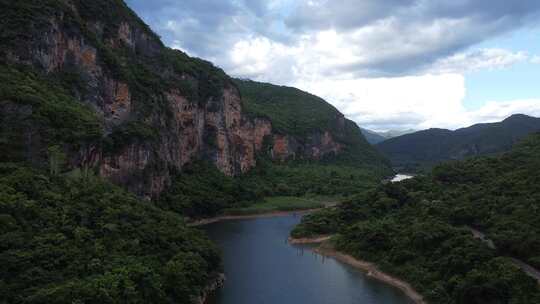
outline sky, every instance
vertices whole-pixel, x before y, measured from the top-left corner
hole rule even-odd
[[[413,129],[417,130],[435,127],[454,129],[478,123],[499,121],[513,114],[520,113],[540,117],[540,1],[536,0],[226,0],[127,0],[128,5],[159,35],[168,46],[211,61],[232,76],[296,87],[322,97],[362,127],[379,131]]]

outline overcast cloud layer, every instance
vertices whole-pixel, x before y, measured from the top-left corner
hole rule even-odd
[[[492,101],[477,111],[467,111],[462,103],[466,93],[464,76],[469,72],[507,68],[519,62],[540,62],[538,55],[498,48],[480,48],[474,47],[484,41],[524,27],[537,27],[540,14],[540,1],[532,0],[509,1],[503,0],[310,0],[303,1],[282,0],[127,0],[128,4],[144,18],[169,46],[181,49],[192,55],[209,59],[234,76],[294,86],[307,90],[324,98],[361,125],[378,130],[414,128],[443,127],[455,128],[478,122],[495,121],[517,112],[540,116],[540,100]]]

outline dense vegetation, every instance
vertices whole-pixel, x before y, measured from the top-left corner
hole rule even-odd
[[[105,154],[114,153],[135,141],[152,144],[159,135],[148,116],[155,112],[165,119],[170,115],[163,103],[165,88],[178,88],[196,104],[219,98],[227,76],[210,63],[164,47],[154,33],[120,0],[73,1],[53,0],[0,1],[0,6],[0,288],[0,303],[193,303],[217,272],[222,270],[218,251],[202,232],[187,228],[181,215],[164,210],[94,176],[95,168],[73,168],[68,165],[71,158],[88,148],[101,149]],[[67,63],[63,70],[46,73],[41,62],[36,62],[30,51],[51,42],[43,35],[56,22],[62,31],[96,48],[98,62],[105,75],[127,83],[133,99],[133,116],[123,124],[108,129],[102,116],[88,103],[81,102],[98,93],[91,91],[87,76],[75,65]],[[132,51],[127,47],[111,48],[107,41],[116,36],[122,20],[144,31],[150,42]],[[172,70],[185,79],[171,79],[159,70]],[[93,21],[101,22],[101,33],[90,26]]]
[[[159,205],[163,208],[183,214],[190,217],[205,217],[218,215],[227,209],[242,209],[259,206],[267,197],[284,196],[321,196],[344,197],[375,187],[386,171],[376,173],[369,169],[312,162],[302,162],[294,161],[280,164],[264,159],[260,159],[256,168],[245,175],[234,178],[226,176],[209,163],[197,163],[187,167],[175,176],[173,183],[159,200]]]
[[[39,137],[45,146],[52,146],[60,144],[70,145],[75,149],[89,143],[99,141],[102,136],[102,125],[100,120],[92,109],[76,101],[66,92],[52,80],[35,73],[28,68],[17,68],[0,65],[0,115],[0,151],[0,161],[20,161],[25,159],[29,153],[35,153],[34,158],[43,159],[45,151],[32,151],[30,147],[26,147],[29,141],[25,136],[29,130],[33,130],[34,136]]]
[[[147,168],[174,170],[159,162],[157,143],[168,135],[172,114],[164,92],[177,91],[195,105],[211,112],[220,110],[224,89],[235,86],[224,72],[208,62],[165,47],[154,33],[120,0],[0,0],[0,303],[190,303],[221,268],[219,256],[212,244],[199,232],[186,227],[184,217],[214,216],[232,208],[240,212],[268,207],[287,208],[278,196],[341,196],[362,191],[377,184],[379,179],[391,173],[387,164],[374,149],[367,144],[354,123],[343,119],[339,112],[321,99],[295,89],[253,83],[253,87],[237,83],[244,98],[248,115],[269,117],[277,131],[295,136],[302,142],[310,132],[329,130],[346,149],[340,157],[327,157],[320,162],[304,160],[275,163],[260,154],[257,168],[244,176],[234,178],[225,176],[212,165],[202,162],[189,165],[176,175],[168,190],[155,202],[143,201],[122,189],[96,177],[100,158],[118,154],[128,145],[136,143],[149,149],[151,156]],[[128,85],[131,100],[129,117],[116,121],[105,110],[105,84],[113,81]],[[66,48],[64,39],[73,39],[73,44],[96,52],[94,68],[93,51],[85,59],[90,68],[76,62],[77,50],[55,49]],[[122,22],[129,24],[133,41],[126,42],[118,37]],[[295,199],[296,207],[319,206],[318,202]],[[58,70],[52,58],[66,51],[62,68]],[[147,172],[142,170],[129,177],[142,180]]]
[[[436,167],[430,175],[401,182],[383,185],[348,202],[339,207],[305,217],[301,225],[294,230],[292,235],[297,237],[321,234],[337,234],[334,241],[336,248],[362,259],[376,262],[382,269],[408,281],[432,303],[540,303],[540,291],[535,280],[519,270],[506,256],[516,257],[540,269],[540,173],[540,134],[535,134],[517,146],[510,152],[501,156],[470,159],[466,161],[449,163]],[[490,249],[483,243],[473,238],[469,228],[475,228],[484,232],[494,241],[496,249]]]
[[[336,141],[344,144],[345,148],[337,157],[331,157],[326,161],[336,164],[360,167],[371,166],[373,170],[378,171],[386,170],[386,174],[391,174],[388,162],[367,142],[358,126],[353,122],[345,118],[338,110],[321,98],[295,88],[251,81],[235,79],[235,83],[241,92],[244,110],[247,115],[253,117],[263,117],[271,120],[274,132],[293,136],[301,142],[305,142],[313,133],[328,131]]]
[[[96,177],[76,175],[50,175],[24,166],[2,163],[0,167],[0,303],[191,303],[191,298],[198,297],[213,273],[221,269],[219,255],[214,246],[198,231],[186,228],[181,217],[176,214],[163,211]]]
[[[378,149],[389,158],[393,166],[404,171],[421,171],[426,168],[430,168],[441,161],[462,159],[468,157],[493,154],[510,150],[513,144],[534,132],[540,131],[540,119],[523,115],[514,115],[499,123],[479,124],[454,131],[443,129],[431,129],[408,134],[387,140],[377,145]]]
[[[286,134],[301,136],[307,135],[315,130],[332,130],[337,128],[336,119],[341,116],[340,112],[321,98],[295,88],[274,85],[247,80],[234,80],[242,93],[245,111],[251,115],[270,118],[276,131]]]
[[[277,196],[265,198],[255,204],[251,204],[246,207],[239,207],[225,210],[226,215],[244,215],[265,214],[274,212],[289,211],[298,211],[323,208],[328,205],[334,205],[344,198],[340,196],[321,196],[312,194],[310,195],[300,197],[296,196]]]
[[[88,82],[88,75],[79,67],[68,62],[62,70],[48,73],[44,78],[42,62],[36,62],[33,51],[53,42],[54,37],[43,36],[53,27],[58,26],[64,32],[83,41],[97,50],[97,63],[103,68],[104,75],[128,84],[132,100],[132,111],[130,120],[152,122],[152,115],[158,115],[163,119],[171,116],[170,110],[166,104],[164,92],[177,88],[192,102],[198,104],[217,103],[221,97],[224,88],[231,83],[228,76],[220,69],[205,60],[190,57],[180,51],[170,49],[164,46],[157,35],[121,0],[98,0],[92,1],[70,0],[30,0],[18,1],[0,0],[0,62],[2,69],[1,74],[17,76],[8,83],[3,82],[3,87],[15,91],[11,87],[16,86],[16,93],[23,93],[35,99],[37,97],[48,102],[48,106],[56,106],[58,100],[88,100],[97,94]],[[135,41],[133,49],[127,45],[111,47],[109,40],[116,39],[122,22],[129,23],[133,31],[143,31],[147,41]],[[140,133],[124,132],[121,137],[115,136],[106,139],[107,145],[116,148],[121,148],[123,143],[141,139]],[[27,92],[25,77],[31,79],[30,88],[34,89],[36,81],[42,87],[46,87],[47,91],[43,90]],[[12,59],[16,55],[21,63],[27,61],[34,67],[18,65],[13,65]],[[15,99],[0,95],[2,101]],[[95,22],[99,22],[101,30],[96,30]],[[69,107],[81,107],[76,103],[71,103]],[[6,96],[18,99],[20,95]],[[42,79],[46,79],[48,83],[44,85]],[[77,127],[84,129],[84,124]],[[60,99],[58,93],[64,94]],[[55,94],[51,100],[51,93]]]

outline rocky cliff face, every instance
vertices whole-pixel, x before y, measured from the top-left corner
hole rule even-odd
[[[316,131],[308,137],[307,141],[303,142],[299,142],[299,140],[293,136],[283,135],[278,134],[273,136],[273,144],[271,152],[272,157],[279,160],[294,159],[309,159],[320,160],[323,156],[330,155],[337,155],[343,148],[343,144],[336,142],[330,132],[326,131],[322,133]]]
[[[188,163],[201,159],[211,161],[226,175],[236,175],[246,172],[255,166],[257,153],[267,153],[275,159],[306,158],[319,159],[325,155],[339,153],[344,145],[338,142],[329,131],[316,131],[304,140],[285,134],[276,134],[268,118],[248,118],[243,112],[241,95],[238,89],[224,73],[210,64],[164,47],[159,39],[120,1],[86,3],[82,1],[68,0],[63,4],[40,15],[40,24],[31,24],[29,36],[6,47],[2,53],[2,61],[9,65],[29,66],[45,77],[64,79],[65,74],[76,80],[65,85],[74,99],[89,106],[98,114],[103,130],[102,140],[81,144],[63,143],[62,148],[68,155],[69,167],[96,168],[100,174],[142,196],[150,197],[159,195],[170,181],[173,171],[180,170]],[[37,131],[27,129],[28,146],[46,151],[48,143],[41,136],[30,136]],[[3,114],[31,111],[26,104],[24,109],[9,101],[2,104]],[[107,6],[115,13],[107,18],[92,14],[90,5]],[[150,131],[144,136],[126,128],[135,122]],[[119,142],[118,130],[124,130],[121,135],[130,137]],[[107,149],[104,142],[112,142],[115,149]]]

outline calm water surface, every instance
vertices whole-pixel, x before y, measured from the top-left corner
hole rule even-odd
[[[398,182],[409,179],[415,177],[411,175],[402,174],[398,174],[396,175],[395,175],[393,179],[392,178],[391,182]]]
[[[214,304],[371,304],[412,304],[410,300],[398,290],[368,277],[362,272],[330,258],[325,259],[309,250],[307,245],[287,245],[286,238],[293,227],[300,221],[300,217],[292,216],[287,217],[267,218],[219,222],[204,227],[212,238],[223,249],[225,272],[227,279],[225,285],[210,302]]]

